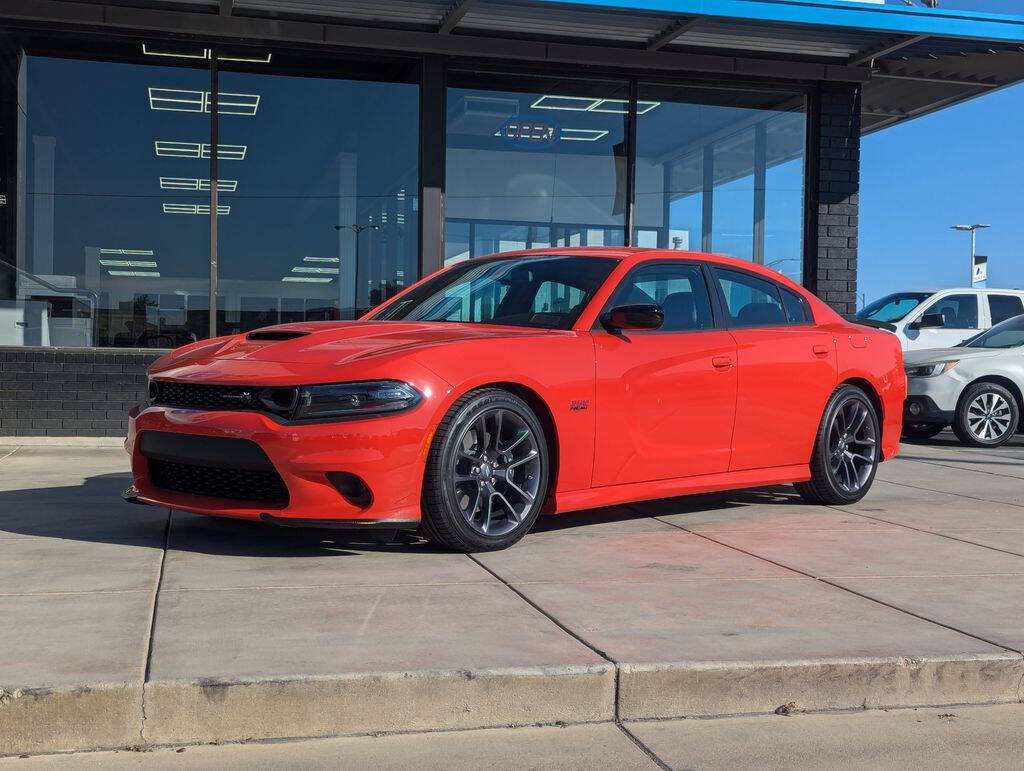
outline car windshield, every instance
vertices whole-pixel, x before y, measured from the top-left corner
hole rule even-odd
[[[415,287],[409,293],[370,318],[377,320],[433,321],[473,323],[563,329],[569,329],[619,261],[611,258],[564,255],[502,257],[470,260],[460,263]]]
[[[901,320],[931,295],[931,293],[921,292],[904,292],[887,295],[861,309],[856,315],[857,319],[888,323]]]
[[[1009,319],[965,341],[961,345],[965,347],[980,348],[1015,348],[1024,345],[1024,314]]]

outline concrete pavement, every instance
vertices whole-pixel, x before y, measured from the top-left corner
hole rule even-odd
[[[769,712],[790,701],[807,710],[1019,701],[1024,670],[1024,442],[996,451],[966,450],[941,437],[930,445],[903,445],[903,458],[883,465],[874,489],[862,503],[845,509],[805,506],[787,488],[678,499],[542,519],[534,532],[512,550],[470,557],[436,551],[412,538],[387,546],[348,541],[341,533],[281,529],[128,505],[118,499],[128,480],[125,453],[104,447],[0,447],[0,754],[230,741]]]

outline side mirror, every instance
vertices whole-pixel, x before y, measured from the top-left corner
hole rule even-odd
[[[940,313],[924,313],[912,326],[917,329],[940,328],[945,327],[944,316]]]
[[[661,328],[664,323],[665,317],[662,308],[655,304],[621,305],[611,309],[600,317],[601,324],[610,331],[647,330],[655,330]]]

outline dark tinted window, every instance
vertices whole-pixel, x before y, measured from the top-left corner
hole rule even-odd
[[[713,319],[708,290],[699,266],[667,263],[642,267],[632,272],[617,289],[611,302],[611,306],[637,304],[656,304],[662,307],[665,314],[665,322],[659,331],[664,332],[688,331],[713,328]]]
[[[716,269],[715,273],[721,287],[729,314],[732,326],[741,327],[773,326],[787,323],[787,316],[782,304],[778,287],[774,283],[740,271]]]
[[[1019,297],[1010,295],[990,295],[989,300],[991,319],[993,325],[998,324],[1008,319],[1018,315],[1024,314],[1024,304]]]
[[[372,317],[378,320],[437,321],[569,329],[617,263],[615,259],[568,256],[542,256],[538,257],[515,257],[464,261],[416,287],[407,295]]]
[[[809,306],[806,300],[797,294],[785,288],[780,288],[784,309],[789,322],[798,324],[810,322],[812,318]]]
[[[975,329],[979,328],[978,317],[978,299],[976,295],[970,294],[952,295],[941,299],[926,309],[923,313],[930,314],[942,314],[945,329]]]

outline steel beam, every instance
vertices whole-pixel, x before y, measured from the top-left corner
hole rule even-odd
[[[650,51],[656,51],[673,42],[690,30],[700,21],[700,17],[695,17],[676,22],[648,41],[646,49]]]
[[[447,10],[442,19],[438,31],[439,34],[450,34],[466,14],[475,4],[477,0],[455,0]]]
[[[932,83],[940,85],[971,86],[985,88],[999,88],[1002,84],[995,82],[966,79],[948,78],[929,75],[922,73],[908,74],[884,72],[874,72],[872,78],[877,79],[901,80]]]
[[[917,35],[898,38],[854,54],[847,61],[847,66],[859,66],[890,54],[926,39],[930,36],[924,35]]]

